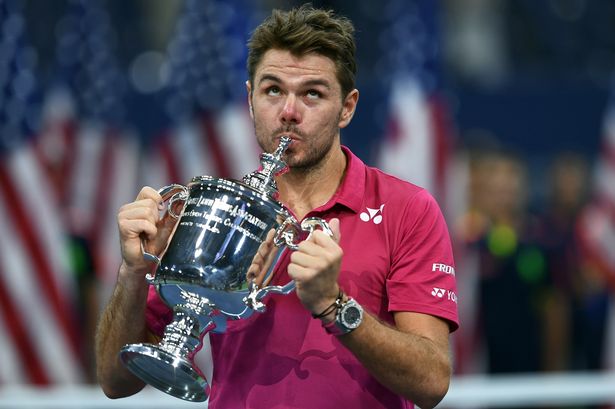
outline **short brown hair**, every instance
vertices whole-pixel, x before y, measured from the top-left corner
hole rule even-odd
[[[271,15],[256,28],[248,42],[248,49],[247,68],[250,82],[253,84],[256,69],[265,53],[271,49],[286,50],[297,56],[313,53],[320,54],[331,59],[336,67],[336,74],[342,90],[342,99],[355,88],[356,63],[355,54],[354,26],[348,18],[335,15],[333,11],[313,8],[311,4],[305,4],[289,11],[273,10]]]

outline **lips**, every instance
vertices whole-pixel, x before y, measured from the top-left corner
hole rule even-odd
[[[289,148],[296,144],[299,140],[300,142],[300,138],[293,134],[289,133],[283,133],[281,134],[275,138],[275,140],[278,145],[282,136],[285,136],[291,139],[291,143],[289,146]]]
[[[301,133],[295,126],[291,125],[290,126],[286,126],[280,127],[274,130],[273,134],[275,135],[277,140],[279,140],[282,136],[286,136],[290,138],[294,141],[303,139]]]

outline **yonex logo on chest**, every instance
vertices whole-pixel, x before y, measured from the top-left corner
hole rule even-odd
[[[371,221],[377,225],[381,223],[383,219],[383,209],[385,205],[383,204],[378,208],[372,208],[366,207],[366,212],[362,212],[360,215],[360,219],[365,222]]]

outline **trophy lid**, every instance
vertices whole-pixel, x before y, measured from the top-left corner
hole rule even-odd
[[[276,198],[278,192],[277,185],[274,179],[275,176],[284,173],[288,170],[287,164],[281,159],[282,155],[293,141],[287,136],[281,136],[279,144],[274,153],[262,153],[260,157],[261,167],[257,171],[244,175],[243,182],[247,185],[258,191],[271,197]]]

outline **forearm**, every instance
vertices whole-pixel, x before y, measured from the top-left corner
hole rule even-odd
[[[339,337],[340,341],[347,347],[376,379],[393,391],[410,400],[423,409],[428,409],[437,405],[447,392],[451,374],[451,367],[448,346],[438,345],[433,341],[425,337],[402,331],[382,323],[369,314],[365,314],[363,322],[357,329],[349,334]]]
[[[112,296],[102,314],[97,328],[96,339],[96,362],[98,382],[107,396],[114,398],[128,396],[140,391],[145,386],[143,382],[126,369],[119,359],[119,351],[125,344],[145,342],[147,338],[147,333],[145,321],[145,310],[148,287],[143,277],[135,274],[131,274],[122,267],[118,275],[118,280]]]

